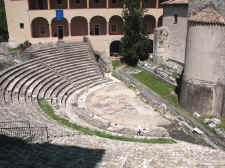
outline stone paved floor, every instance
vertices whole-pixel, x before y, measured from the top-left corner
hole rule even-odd
[[[116,141],[97,137],[89,136],[84,136],[82,135],[78,137],[65,138],[61,138],[55,139],[53,143],[59,145],[75,145],[84,148],[93,149],[104,150],[101,161],[98,162],[96,166],[98,168],[221,168],[225,167],[225,152],[217,150],[207,147],[183,142],[179,142],[176,144],[146,144],[127,142]],[[84,162],[82,167],[86,167]]]
[[[149,128],[156,127],[164,125],[169,125],[171,121],[169,121],[164,118],[150,106],[146,104],[141,100],[137,97],[134,91],[128,88],[122,83],[115,83],[111,85],[100,89],[99,89],[92,93],[87,97],[86,103],[89,109],[91,109],[94,113],[103,118],[115,124],[124,125],[127,127],[134,129],[141,127],[142,128]]]

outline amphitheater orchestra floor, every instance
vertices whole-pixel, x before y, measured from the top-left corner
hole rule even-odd
[[[123,125],[129,128],[135,129],[136,128],[149,128],[168,125],[171,123],[164,118],[149,105],[145,103],[136,95],[135,91],[131,89],[126,87],[123,83],[118,82],[113,84],[99,89],[88,95],[86,102],[89,109],[90,109],[97,115],[115,124]]]

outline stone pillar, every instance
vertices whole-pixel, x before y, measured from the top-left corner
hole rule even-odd
[[[211,115],[215,116],[220,117],[224,114],[224,109],[225,105],[224,101],[225,95],[224,91],[225,89],[225,47],[225,26],[224,22],[225,16],[224,12],[225,8],[225,4],[221,1],[215,1],[211,0],[205,1],[199,0],[189,1],[189,17],[187,38],[186,42],[185,63],[184,73],[182,83],[180,95],[179,102],[187,111],[194,112],[198,112],[203,115]]]
[[[140,8],[143,8],[143,2],[144,1],[140,0]]]
[[[107,22],[106,35],[109,35],[109,22]]]
[[[70,9],[70,0],[67,0],[67,9]]]
[[[88,36],[90,36],[90,22],[88,22]]]
[[[109,8],[109,0],[106,0],[106,8]]]
[[[159,27],[158,26],[158,20],[160,19],[156,19],[155,24],[155,28]]]
[[[48,5],[48,10],[50,10],[50,0],[47,1]]]
[[[153,49],[153,62],[158,65],[161,64],[166,64],[166,63],[168,59],[168,38],[169,32],[167,27],[161,27],[159,28],[155,28],[154,32]]]
[[[198,112],[203,115],[207,115],[221,117],[224,110],[223,108],[224,104],[224,97],[225,81],[224,77],[225,71],[225,47],[224,49],[225,41],[225,24],[219,23],[214,23],[199,21],[189,20],[188,33],[186,49],[185,66],[180,97],[179,103],[188,111],[193,112]]]
[[[68,23],[68,32],[70,39],[71,37],[71,23]]]
[[[51,22],[49,25],[49,36],[51,39],[52,35],[52,31]]]
[[[87,8],[90,8],[90,0],[87,0]]]
[[[156,7],[158,10],[159,6],[159,0],[156,0]]]

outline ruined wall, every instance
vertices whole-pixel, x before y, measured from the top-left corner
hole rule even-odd
[[[167,27],[159,27],[161,28],[156,28],[154,32],[153,49],[153,60],[155,64],[166,64],[166,62],[168,59],[168,32],[169,34],[168,29]]]
[[[176,5],[174,6],[166,6],[164,7],[163,26],[167,27],[169,32],[168,38],[168,58],[184,63],[185,53],[186,40],[187,30],[187,24],[188,6],[186,5]],[[175,23],[175,15],[177,15],[177,23]]]

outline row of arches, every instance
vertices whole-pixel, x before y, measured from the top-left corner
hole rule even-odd
[[[63,20],[57,20],[55,17],[52,21],[50,25],[46,18],[40,17],[33,19],[32,24],[31,22],[32,36],[33,38],[46,37],[62,37],[71,35],[72,36],[76,36],[97,35],[104,35],[108,34],[113,35],[121,35],[122,33],[123,19],[119,16],[115,15],[110,18],[109,22],[108,24],[106,20],[104,17],[100,16],[95,16],[91,19],[89,24],[86,18],[82,16],[77,16],[72,18],[70,24],[68,22],[66,18],[61,19]],[[150,15],[145,15],[144,20],[145,31],[149,33],[153,33],[156,26],[160,27],[162,24],[162,17],[159,18],[157,26],[156,21],[154,17]]]

